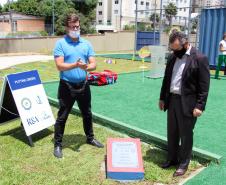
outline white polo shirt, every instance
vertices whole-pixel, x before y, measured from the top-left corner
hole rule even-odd
[[[226,41],[225,40],[221,40],[219,44],[219,46],[222,45],[224,50],[226,50]],[[222,52],[220,52],[220,55],[226,55],[226,51]]]

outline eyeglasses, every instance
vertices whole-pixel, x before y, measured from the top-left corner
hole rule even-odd
[[[79,30],[80,30],[80,25],[76,26],[76,25],[72,26],[68,26],[68,28],[71,30],[76,30],[74,29]]]

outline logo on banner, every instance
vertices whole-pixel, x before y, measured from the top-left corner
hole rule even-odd
[[[21,101],[21,103],[22,107],[26,110],[30,110],[32,106],[32,104],[30,100],[31,99],[25,98],[24,97]]]
[[[39,122],[39,119],[35,116],[33,117],[27,118],[27,122],[29,126],[33,125]]]
[[[45,112],[44,111],[41,115],[41,120],[46,120],[52,117]]]
[[[37,96],[36,100],[37,104],[42,104],[42,102],[40,96]]]

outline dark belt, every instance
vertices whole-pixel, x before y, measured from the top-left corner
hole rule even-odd
[[[67,85],[70,89],[76,93],[79,93],[84,91],[86,86],[87,82],[86,80],[81,82],[77,83],[70,82],[62,79],[60,79],[61,82],[67,84]]]
[[[179,94],[170,93],[171,97],[180,98],[182,96]]]
[[[85,80],[77,83],[71,82],[61,79],[60,80],[61,82],[69,84],[74,87],[78,87],[78,88],[83,86],[83,85],[87,83],[87,81]]]

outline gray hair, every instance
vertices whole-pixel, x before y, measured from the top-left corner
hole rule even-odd
[[[174,30],[173,30],[169,37],[169,43],[171,44],[177,40],[178,39],[182,46],[188,42],[188,40],[187,35],[181,32]]]

